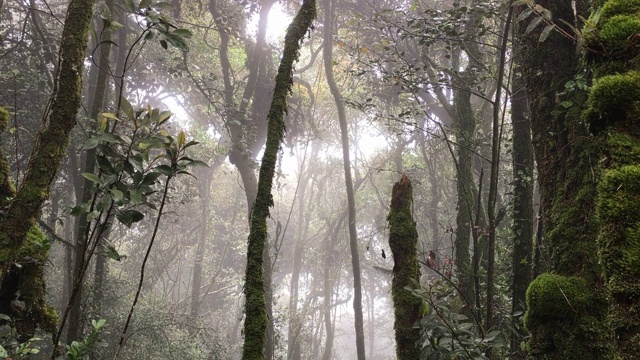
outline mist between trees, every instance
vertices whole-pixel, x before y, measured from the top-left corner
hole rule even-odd
[[[154,0],[0,0],[0,359],[403,359],[637,359],[640,352],[640,105],[640,0],[449,0],[445,1],[323,0],[226,0],[158,2]]]

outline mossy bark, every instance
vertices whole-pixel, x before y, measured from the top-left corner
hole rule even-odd
[[[38,327],[49,331],[53,330],[57,321],[57,316],[54,310],[45,303],[45,286],[43,277],[44,267],[47,257],[48,241],[36,226],[32,226],[29,230],[24,241],[15,254],[10,254],[16,262],[3,269],[0,287],[0,313],[10,316],[14,322],[18,336],[18,341],[26,341],[32,337]],[[15,195],[15,189],[10,180],[10,174],[9,165],[4,155],[0,150],[0,209],[8,206]],[[9,114],[5,109],[0,107],[0,134],[7,128]]]
[[[609,296],[608,324],[614,333],[614,359],[636,359],[640,353],[640,211],[640,129],[637,124],[640,119],[640,49],[637,45],[637,39],[640,34],[640,0],[610,0],[603,3],[600,20],[595,31],[587,40],[587,47],[597,50],[589,56],[596,79],[591,90],[584,115],[584,120],[589,123],[591,131],[596,134],[603,152],[601,176],[597,190],[597,212],[600,228],[597,239],[598,252]]]
[[[283,55],[278,72],[272,101],[267,118],[268,126],[266,148],[263,156],[258,183],[258,190],[251,217],[244,291],[246,298],[245,308],[244,341],[242,360],[253,360],[264,359],[264,350],[266,335],[266,326],[267,318],[265,306],[264,280],[263,269],[263,253],[268,234],[267,221],[269,210],[273,203],[271,191],[279,152],[284,136],[284,117],[287,107],[287,96],[291,88],[293,72],[293,65],[299,56],[300,44],[310,27],[316,15],[316,5],[315,0],[305,0],[286,33]]]
[[[47,246],[41,235],[33,226],[40,215],[42,205],[49,195],[50,186],[64,157],[70,133],[76,123],[76,115],[80,104],[84,58],[94,2],[90,0],[72,0],[69,4],[60,47],[60,62],[50,106],[43,116],[43,126],[38,133],[25,175],[21,184],[0,220],[0,279],[1,283],[0,296],[7,298],[13,296],[19,291],[24,303],[29,324],[23,324],[22,335],[29,336],[38,326],[51,331],[56,316],[44,303],[45,292],[42,276],[47,254]],[[19,263],[23,266],[16,271],[14,264]]]
[[[422,314],[422,307],[421,300],[409,292],[406,288],[412,286],[412,281],[418,282],[420,277],[419,265],[417,259],[417,247],[418,235],[412,212],[412,187],[409,179],[403,174],[400,181],[396,182],[393,187],[390,209],[388,216],[389,228],[389,244],[393,255],[394,265],[393,270],[392,291],[395,319],[394,326],[396,342],[396,352],[398,360],[412,360],[420,358],[421,348],[416,345],[420,339],[420,329],[414,326]]]
[[[544,42],[538,42],[541,29],[525,34],[526,24],[522,24],[520,35],[522,43],[522,54],[521,61],[531,116],[533,143],[537,164],[541,203],[541,216],[545,233],[544,246],[549,253],[548,260],[549,270],[563,278],[577,277],[589,285],[587,289],[591,302],[589,314],[572,311],[561,313],[553,319],[545,318],[538,321],[527,321],[527,327],[531,334],[529,345],[531,357],[543,359],[606,359],[609,355],[608,329],[603,325],[606,314],[606,299],[603,294],[599,263],[596,256],[595,235],[598,229],[595,214],[596,183],[598,175],[597,166],[600,150],[581,118],[581,104],[585,102],[586,93],[578,87],[567,93],[565,85],[579,73],[578,68],[579,57],[575,42],[557,32],[552,32]],[[537,2],[553,14],[553,21],[565,31],[572,33],[563,23],[573,23],[575,15],[571,0],[549,1]],[[535,310],[548,306],[541,297],[532,297],[527,299],[528,310],[527,319],[535,318]],[[568,304],[574,304],[579,300],[568,296],[565,300]]]

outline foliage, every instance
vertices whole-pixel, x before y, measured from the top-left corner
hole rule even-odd
[[[106,324],[106,320],[101,319],[99,320],[92,320],[91,324],[92,328],[91,333],[85,338],[80,341],[74,341],[69,345],[67,347],[67,351],[66,355],[65,360],[87,360],[91,359],[90,353],[91,349],[95,346],[98,340],[98,336],[100,332]]]
[[[421,359],[429,360],[452,359],[460,358],[467,359],[489,359],[487,352],[490,348],[493,354],[497,354],[504,350],[508,345],[505,341],[505,333],[501,330],[493,330],[486,333],[476,321],[463,314],[464,303],[459,296],[456,288],[451,286],[449,282],[439,280],[425,287],[420,287],[416,285],[406,288],[423,301],[424,305],[424,315],[420,322],[422,351]]]
[[[4,314],[0,314],[0,322],[5,323],[0,326],[0,359],[12,359],[16,360],[21,359],[27,359],[31,357],[31,355],[37,354],[41,351],[36,347],[34,347],[34,343],[43,340],[37,337],[33,337],[23,342],[17,340],[17,334],[15,331],[15,325],[12,318]]]
[[[110,113],[103,113],[99,125],[99,133],[85,141],[83,149],[97,149],[96,161],[100,174],[85,173],[81,175],[95,184],[93,190],[97,196],[90,203],[80,204],[72,208],[72,215],[87,216],[88,221],[101,220],[106,222],[112,210],[120,222],[128,227],[142,220],[145,215],[137,209],[141,207],[156,208],[151,199],[157,191],[154,187],[161,176],[173,176],[179,174],[187,174],[186,167],[192,165],[204,165],[201,161],[194,160],[184,154],[186,149],[198,143],[194,141],[186,142],[184,131],[180,132],[176,138],[168,134],[162,127],[169,119],[172,113],[150,108],[135,111],[127,101],[123,100],[125,117],[121,119]],[[121,129],[118,134],[108,131],[109,120],[116,122]]]

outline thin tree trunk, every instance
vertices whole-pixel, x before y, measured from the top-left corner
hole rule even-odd
[[[511,352],[518,358],[524,358],[525,354],[521,351],[521,343],[526,335],[521,319],[526,308],[525,301],[526,290],[531,280],[533,234],[533,171],[534,167],[531,134],[531,125],[527,113],[526,97],[520,66],[515,66],[511,100],[511,115],[513,130],[512,138],[513,158],[513,176],[514,180],[513,191],[513,247],[512,264],[513,268],[512,291],[512,324],[514,331],[511,337]],[[518,51],[516,46],[516,58]]]
[[[356,348],[358,360],[363,360],[366,358],[363,323],[361,274],[356,225],[356,219],[355,198],[351,173],[351,165],[349,151],[349,147],[348,128],[344,103],[333,74],[332,49],[334,26],[333,21],[335,6],[332,0],[324,0],[325,18],[325,23],[323,45],[323,52],[325,72],[330,90],[336,104],[340,126],[345,180],[345,184],[347,195],[349,219],[348,227],[349,229],[349,243],[350,247],[353,276],[354,298],[353,302],[355,322]]]
[[[204,175],[201,177],[202,181],[198,188],[201,201],[201,218],[199,238],[196,250],[193,271],[191,297],[190,318],[193,322],[197,320],[200,308],[201,300],[202,275],[205,249],[206,245],[208,232],[209,214],[210,190],[212,179],[212,172],[206,171]],[[197,327],[189,327],[190,334],[192,335]]]
[[[506,57],[508,41],[508,37],[513,11],[511,6],[509,6],[508,15],[504,25],[504,29],[501,46],[500,57],[498,64],[498,73],[496,83],[496,88],[495,99],[493,103],[492,130],[491,163],[491,169],[488,198],[488,209],[487,211],[489,223],[488,253],[487,268],[487,281],[485,330],[488,331],[493,327],[495,309],[494,300],[495,255],[496,239],[496,213],[495,215],[498,186],[500,151],[500,119],[503,81],[506,64]]]
[[[273,205],[272,190],[273,179],[277,163],[278,153],[284,137],[284,114],[287,108],[286,99],[291,87],[293,72],[293,65],[298,57],[301,43],[316,16],[315,0],[305,0],[289,28],[285,37],[285,44],[283,55],[277,75],[273,98],[267,119],[268,123],[267,145],[263,157],[259,175],[257,196],[252,210],[248,249],[244,292],[246,297],[245,306],[245,312],[243,360],[257,360],[264,359],[264,352],[267,316],[265,306],[263,263],[263,253],[266,243],[268,232],[266,219],[269,215],[269,208]]]
[[[72,302],[68,323],[67,339],[73,340],[81,338],[81,323],[83,315],[81,306],[83,294],[83,284],[84,280],[82,274],[85,262],[90,261],[86,257],[86,252],[89,241],[88,237],[90,224],[85,216],[78,216],[76,220],[76,236],[74,258],[74,290],[76,294],[70,298]],[[106,41],[111,41],[111,33],[100,24],[98,43],[99,49],[96,50],[97,60],[97,74],[94,93],[91,97],[93,101],[90,105],[89,117],[97,120],[98,114],[102,111],[108,82],[107,75],[110,54],[111,44]],[[84,166],[80,173],[95,173],[96,148],[86,150]],[[79,203],[88,203],[92,198],[94,194],[92,190],[94,183],[82,177],[82,195]],[[114,5],[112,0],[108,0],[105,5],[109,8],[110,12],[114,13]],[[103,240],[102,236],[99,241]]]

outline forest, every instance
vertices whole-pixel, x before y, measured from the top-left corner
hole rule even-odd
[[[640,358],[640,0],[20,0],[0,0],[0,359],[84,359],[401,360],[474,359],[625,360]]]

